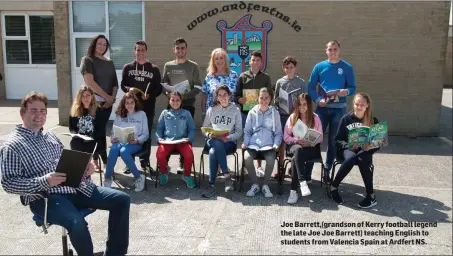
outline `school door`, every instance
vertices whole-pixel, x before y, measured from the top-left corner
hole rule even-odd
[[[31,91],[35,91],[45,93],[50,100],[57,100],[58,96],[55,49],[54,34],[54,20],[53,13],[49,12],[4,12],[1,17],[2,19],[2,38],[3,50],[4,76],[6,87],[6,99],[20,99]]]

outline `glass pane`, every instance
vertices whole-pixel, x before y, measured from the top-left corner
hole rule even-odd
[[[30,28],[30,36],[32,64],[55,64],[56,62],[55,52],[54,33],[54,20],[53,16],[29,16]]]
[[[29,64],[28,40],[5,40],[5,44],[6,56],[7,64]]]
[[[89,2],[83,1],[79,2],[77,1],[72,2],[73,12],[73,28],[74,32],[94,32],[105,33],[106,28],[105,23],[106,23],[105,16],[105,2]]]
[[[25,16],[5,16],[5,32],[6,36],[26,36],[25,20]]]
[[[141,2],[109,2],[109,41],[111,46],[110,55],[115,65],[116,69],[122,69],[125,64],[131,61],[134,57],[132,51],[136,41],[142,40],[142,6]]]
[[[88,49],[89,45],[91,41],[91,38],[76,38],[75,42],[76,52],[76,67],[80,67],[80,63],[83,56],[85,56]]]

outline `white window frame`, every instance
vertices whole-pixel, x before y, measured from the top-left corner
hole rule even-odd
[[[57,64],[32,64],[32,57],[30,37],[30,31],[29,16],[37,16],[41,15],[50,16],[54,16],[53,12],[47,11],[31,11],[23,12],[10,11],[6,12],[2,12],[1,18],[2,20],[2,41],[3,45],[2,49],[4,58],[3,57],[5,66],[10,67],[21,67],[28,68],[32,67],[41,68],[55,68]],[[8,64],[6,54],[6,40],[28,40],[29,64]],[[5,27],[6,25],[5,20],[5,16],[25,16],[25,28],[26,36],[6,36],[6,31]]]
[[[110,42],[109,33],[109,15],[108,11],[109,6],[109,2],[119,2],[115,1],[101,0],[95,2],[104,2],[105,19],[106,21],[105,27],[105,31],[93,32],[74,32],[73,15],[73,2],[78,2],[73,0],[68,0],[69,9],[68,7],[69,15],[69,29],[71,37],[70,40],[71,57],[72,61],[71,62],[71,66],[72,70],[78,70],[81,68],[76,66],[81,63],[77,63],[76,48],[76,39],[82,38],[87,39],[91,39],[96,36],[100,34],[104,35]],[[137,0],[137,2],[141,2],[142,22],[142,39],[140,40],[145,40],[145,14],[144,1]],[[106,57],[110,58],[110,48],[105,55]],[[122,2],[127,2],[127,0],[123,0]],[[122,69],[116,69],[117,71]]]

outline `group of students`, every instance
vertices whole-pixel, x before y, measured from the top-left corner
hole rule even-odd
[[[121,127],[136,127],[135,139],[126,144],[119,143],[113,132],[110,137],[112,144],[106,163],[105,186],[111,188],[113,170],[119,155],[135,178],[135,191],[144,190],[145,178],[136,167],[132,154],[141,150],[145,141],[150,149],[156,98],[163,92],[168,96],[168,106],[159,116],[155,134],[158,145],[156,157],[160,170],[159,182],[163,185],[167,183],[170,170],[168,163],[170,153],[177,150],[181,154],[179,170],[183,171],[183,179],[190,189],[196,186],[190,170],[194,160],[192,145],[195,135],[194,112],[195,97],[199,92],[203,92],[201,107],[204,127],[231,131],[225,135],[204,134],[205,142],[204,150],[209,152],[209,185],[203,193],[202,197],[211,197],[216,194],[215,180],[219,170],[224,174],[226,193],[234,188],[226,156],[237,150],[237,142],[242,138],[241,148],[244,152],[244,165],[252,181],[252,185],[246,196],[254,196],[261,190],[265,197],[273,196],[267,183],[273,172],[277,155],[281,166],[287,150],[293,155],[291,163],[292,184],[288,203],[293,204],[298,201],[297,187],[300,187],[301,195],[306,196],[311,194],[307,184],[311,182],[313,163],[306,161],[319,157],[319,145],[313,145],[293,135],[292,129],[299,119],[309,128],[314,129],[323,134],[329,125],[327,156],[322,182],[331,185],[331,196],[338,204],[343,201],[336,188],[355,163],[359,166],[367,188],[367,197],[358,205],[369,208],[377,203],[372,188],[372,176],[370,172],[371,156],[377,149],[359,148],[347,149],[347,130],[362,125],[368,126],[378,121],[372,117],[369,95],[363,93],[355,93],[356,85],[352,66],[339,58],[340,45],[336,40],[326,43],[327,60],[315,65],[308,84],[296,74],[297,60],[289,55],[282,61],[282,68],[285,74],[273,87],[269,75],[261,71],[262,57],[259,52],[252,52],[249,59],[250,69],[239,75],[229,68],[227,53],[221,47],[212,51],[207,74],[200,89],[201,78],[197,63],[187,59],[187,43],[182,37],[174,41],[174,51],[176,59],[165,64],[162,80],[158,67],[146,60],[147,44],[139,40],[134,47],[135,60],[124,66],[121,87],[125,93],[115,113],[114,125]],[[115,87],[112,78],[98,78],[107,64],[96,64],[109,46],[107,39],[100,35],[94,38],[88,52],[96,50],[92,56],[88,55],[82,60],[81,71],[87,84],[81,87],[73,104],[70,126],[71,132],[89,135],[102,142],[105,137],[105,124],[103,120],[94,122],[107,106],[111,108],[108,97],[102,98],[96,91],[105,80]],[[177,84],[185,80],[191,85],[185,94],[163,90],[161,83]],[[259,89],[257,104],[248,110],[244,106],[246,101],[243,89]],[[335,180],[331,182],[329,173],[335,157],[345,160]],[[318,83],[327,90],[340,89],[339,94],[331,99],[325,98],[319,93]],[[288,100],[295,102],[293,109],[284,109],[279,94],[282,90],[290,95]],[[79,138],[73,137],[72,148],[87,151],[93,148],[93,142],[83,145]],[[346,113],[346,96],[355,95],[352,113]],[[142,166],[149,165],[149,154],[140,159]],[[266,165],[264,171],[258,159],[256,168],[254,163],[257,158],[265,159]],[[164,140],[184,140],[176,144],[160,143]],[[116,89],[103,90],[115,95]],[[322,135],[317,144],[322,143]],[[312,110],[317,104],[316,113]]]
[[[20,194],[22,204],[28,205],[33,213],[42,218],[47,213],[47,222],[62,226],[67,230],[72,244],[79,255],[93,255],[93,246],[87,225],[77,208],[101,209],[109,211],[108,238],[105,255],[126,255],[129,243],[129,221],[131,197],[127,193],[110,188],[115,163],[120,155],[135,177],[135,191],[143,190],[145,180],[135,165],[132,154],[140,150],[146,142],[150,146],[156,97],[163,92],[161,81],[171,85],[186,80],[190,82],[190,91],[182,96],[179,92],[165,92],[169,100],[168,108],[160,114],[155,134],[159,144],[156,155],[162,173],[159,179],[161,184],[168,183],[168,154],[175,149],[180,152],[184,173],[183,178],[189,188],[196,187],[189,170],[193,160],[195,97],[199,92],[203,93],[202,102],[203,126],[219,130],[230,130],[227,135],[205,134],[205,150],[209,152],[209,185],[203,193],[203,197],[210,197],[216,194],[215,181],[219,168],[223,172],[226,192],[233,189],[231,175],[227,165],[226,156],[237,149],[237,143],[243,137],[241,147],[244,151],[245,165],[253,183],[246,196],[254,196],[260,189],[267,198],[273,195],[266,183],[272,172],[277,154],[284,156],[287,148],[293,155],[291,163],[292,181],[288,204],[297,203],[299,186],[303,197],[311,194],[306,183],[310,183],[313,164],[306,161],[320,153],[318,148],[322,138],[314,146],[294,135],[293,128],[300,119],[307,127],[324,133],[329,126],[328,146],[323,182],[329,184],[329,196],[339,204],[344,202],[338,191],[339,185],[354,165],[358,165],[366,188],[366,197],[359,203],[360,207],[367,208],[377,204],[373,189],[372,156],[379,148],[370,149],[369,145],[348,147],[348,131],[353,128],[378,123],[371,110],[371,99],[366,93],[356,92],[352,66],[339,58],[340,44],[336,41],[329,41],[326,46],[327,60],[318,63],[314,68],[307,86],[302,78],[294,75],[297,62],[293,57],[286,57],[282,66],[285,76],[278,80],[275,88],[271,88],[269,76],[260,70],[261,56],[257,51],[251,54],[249,70],[238,76],[229,68],[227,53],[222,49],[215,49],[212,53],[207,75],[200,90],[197,86],[201,83],[197,64],[186,59],[187,44],[181,37],[175,41],[174,50],[177,59],[166,63],[162,80],[158,67],[146,59],[147,45],[142,41],[137,42],[134,48],[135,60],[124,66],[121,87],[125,94],[116,110],[114,124],[121,127],[135,127],[135,137],[126,143],[119,143],[113,132],[110,137],[112,144],[108,157],[106,151],[106,128],[118,90],[118,85],[113,61],[102,56],[107,52],[109,44],[105,36],[99,35],[92,40],[86,56],[82,59],[81,71],[86,84],[80,87],[71,109],[69,126],[71,132],[85,135],[94,139],[85,141],[75,137],[71,141],[71,149],[92,152],[97,143],[95,159],[101,158],[106,163],[105,186],[97,187],[90,178],[95,171],[101,171],[96,159],[89,163],[79,188],[75,188],[64,185],[66,178],[64,173],[54,172],[64,147],[55,134],[43,129],[47,115],[47,97],[41,93],[31,92],[21,100],[20,114],[23,121],[3,144],[0,150],[1,183],[6,193]],[[291,111],[283,111],[281,103],[276,93],[300,89],[298,93],[293,95],[295,104]],[[248,111],[243,108],[244,98],[241,91],[245,88],[259,90],[258,103]],[[326,90],[341,89],[335,98],[327,99],[318,94],[316,87],[321,84]],[[335,157],[343,162],[332,182],[329,177],[329,172]],[[353,111],[346,113],[346,96],[353,96]],[[267,163],[264,171],[259,160],[255,169],[254,161],[260,155]],[[179,144],[163,144],[161,140],[185,140]],[[140,158],[142,166],[149,166],[149,155]],[[146,94],[136,92],[145,91],[147,84],[152,84]]]

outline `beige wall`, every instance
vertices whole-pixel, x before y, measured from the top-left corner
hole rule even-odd
[[[453,49],[452,40],[452,26],[450,26],[449,31],[448,41],[446,51],[446,60],[445,69],[444,80],[444,84],[450,87],[453,86],[453,74],[452,76],[453,68],[452,63],[453,61],[452,56],[453,58],[452,47]]]
[[[0,1],[0,10],[3,11],[52,11],[53,9],[53,1],[26,1],[17,0],[13,1]]]
[[[292,20],[296,19],[302,28],[298,33],[286,23],[270,14],[252,10],[251,24],[259,27],[264,20],[271,20],[274,28],[269,32],[268,45],[268,63],[267,71],[270,75],[273,83],[282,76],[281,61],[286,55],[295,55],[299,62],[298,73],[307,80],[314,65],[325,58],[324,47],[327,40],[336,39],[341,42],[341,56],[354,66],[358,91],[366,91],[372,96],[375,114],[379,119],[389,121],[390,134],[419,135],[438,135],[439,118],[442,89],[450,2],[315,2],[261,2],[261,4],[282,12]],[[223,5],[231,4],[235,2],[204,2],[199,4],[191,2],[159,2],[145,1],[146,39],[150,47],[149,58],[162,68],[165,62],[174,58],[171,48],[173,39],[183,36],[189,43],[189,58],[199,63],[204,78],[211,50],[220,46],[220,33],[216,28],[216,22],[224,19],[229,27],[248,12],[241,10],[224,12],[208,18],[191,30],[186,26],[200,15],[214,8],[221,10]],[[162,96],[158,102],[157,114],[165,106]],[[199,111],[200,99],[197,100],[197,124],[200,124]]]

